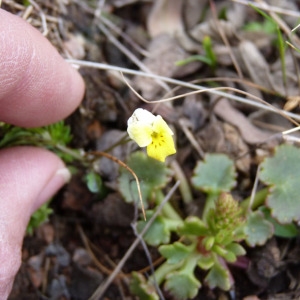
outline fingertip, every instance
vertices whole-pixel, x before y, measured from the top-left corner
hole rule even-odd
[[[6,299],[10,292],[14,278],[19,268],[21,260],[21,250],[23,238],[31,213],[46,201],[50,199],[57,190],[68,180],[69,175],[62,161],[54,154],[46,150],[32,147],[17,147],[13,148],[0,150],[0,244],[0,299]]]
[[[33,204],[31,213],[32,213],[36,210],[44,203],[48,200],[66,183],[70,180],[71,176],[70,171],[65,166],[61,166],[63,167],[57,169],[57,170],[41,190],[41,191],[37,197]]]
[[[47,125],[64,118],[74,111],[82,99],[84,91],[84,83],[79,73],[61,57],[57,51],[43,35],[30,25],[20,18],[0,9],[0,27],[5,29],[0,32],[0,103],[1,107],[0,114],[0,120],[15,125],[27,127],[34,127]]]

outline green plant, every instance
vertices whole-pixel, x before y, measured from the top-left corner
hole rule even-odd
[[[210,37],[209,36],[205,36],[202,42],[203,50],[204,48],[205,55],[193,55],[189,57],[186,59],[178,61],[176,63],[177,66],[182,66],[195,61],[200,61],[204,63],[213,68],[215,68],[217,63],[217,59],[212,46],[212,42]]]
[[[41,224],[47,221],[48,221],[49,217],[52,213],[54,211],[50,208],[49,207],[49,202],[43,204],[31,217],[28,225],[26,230],[28,234],[32,235],[35,228],[39,227]]]
[[[141,152],[134,152],[129,158],[127,162],[128,166],[133,169],[139,179],[143,199],[145,208],[154,207],[158,206],[160,204],[164,197],[162,190],[171,178],[171,170],[163,163],[152,158]],[[170,242],[171,231],[176,229],[176,227],[182,223],[182,219],[169,202],[164,207],[160,215],[154,222],[144,237],[148,244],[151,245],[156,246],[162,243],[166,243]],[[137,187],[135,183],[132,179],[131,173],[125,169],[121,169],[121,173],[118,179],[118,183],[119,189],[127,203],[138,203],[138,198]],[[148,223],[141,220],[138,224],[138,228],[141,230]],[[146,212],[147,221],[149,220],[153,213],[149,208]]]
[[[70,142],[72,138],[69,126],[65,125],[63,121],[47,126],[36,128],[23,128],[3,123],[0,124],[0,149],[14,146],[29,145],[44,147],[54,152],[66,162],[69,162],[73,161],[75,151],[71,152],[66,147]],[[32,234],[34,229],[38,227],[42,223],[48,220],[49,215],[52,213],[52,209],[48,207],[49,203],[43,205],[32,215],[27,228],[27,233]]]
[[[160,253],[165,260],[147,280],[141,273],[132,272],[131,291],[142,299],[159,299],[155,286],[160,284],[176,299],[186,299],[195,297],[202,284],[195,274],[197,267],[206,272],[204,282],[211,288],[217,287],[227,291],[232,286],[233,280],[228,265],[236,262],[239,256],[246,255],[246,250],[240,243],[244,241],[250,246],[263,245],[273,234],[288,237],[297,235],[298,231],[292,221],[299,219],[298,212],[295,208],[299,206],[299,201],[295,194],[297,176],[299,168],[295,162],[300,160],[300,150],[291,146],[283,145],[278,148],[274,157],[266,159],[261,166],[261,180],[268,186],[258,192],[250,208],[250,199],[246,199],[241,202],[235,201],[229,192],[236,186],[236,174],[233,161],[223,154],[208,154],[203,161],[198,162],[194,170],[194,174],[191,181],[194,188],[206,194],[206,200],[201,218],[194,216],[189,216],[184,219],[178,215],[170,202],[161,212],[149,229],[144,238],[147,243],[152,246],[157,246]],[[153,213],[153,208],[161,202],[163,198],[162,189],[168,181],[169,171],[165,165],[159,162],[156,166],[153,160],[139,152],[131,155],[127,164],[134,170],[140,179],[144,198],[148,200],[144,205],[149,208],[146,212],[148,221]],[[133,178],[124,170],[121,174],[119,184],[120,191],[127,201],[137,201],[133,196],[136,191],[129,185]],[[141,220],[138,224],[139,232],[143,229],[146,223]],[[283,203],[282,194],[283,190],[286,201],[290,202],[290,207]],[[176,241],[171,240],[171,232],[177,235]],[[281,220],[288,224],[280,224]]]
[[[300,161],[300,150],[294,146],[288,145],[282,145],[277,148],[273,157],[265,159],[261,166],[260,179],[269,187],[269,191],[267,199],[266,205],[271,211],[271,215],[282,224],[287,224],[294,221],[299,222],[300,220],[300,206],[298,184],[300,173],[299,163]]]
[[[41,147],[44,147],[54,152],[59,156],[66,162],[71,162],[74,158],[74,153],[70,153],[66,147],[70,143],[72,139],[70,128],[67,124],[66,126],[63,121],[61,121],[47,126],[35,128],[24,128],[11,125],[4,123],[0,124],[0,149],[8,147],[24,145],[29,145]]]
[[[276,23],[272,20],[269,19],[271,18],[267,18],[262,21],[263,22],[258,22],[256,21],[247,23],[243,28],[243,29],[247,31],[251,31],[264,32],[268,34],[276,34],[277,29]]]
[[[146,242],[150,245],[155,246],[161,245],[158,250],[167,260],[156,270],[154,275],[146,281],[141,274],[134,273],[131,290],[144,299],[157,299],[153,285],[154,277],[158,284],[164,283],[164,287],[178,299],[187,299],[196,295],[201,285],[200,281],[195,277],[194,272],[197,266],[208,271],[205,281],[213,288],[217,286],[227,290],[232,284],[231,277],[225,261],[231,262],[235,261],[237,256],[246,252],[237,242],[245,235],[243,231],[244,221],[242,210],[230,195],[221,191],[228,190],[234,186],[234,173],[232,161],[223,155],[207,156],[207,161],[201,166],[197,166],[193,180],[197,186],[201,185],[206,192],[210,194],[209,208],[205,209],[207,223],[196,217],[189,217],[184,220],[178,215],[169,203],[163,209],[160,216],[156,219],[144,237]],[[135,171],[140,180],[144,199],[149,199],[145,206],[160,204],[163,198],[161,188],[166,185],[168,170],[164,164],[154,161],[142,153],[131,154],[127,164]],[[120,190],[127,201],[133,199],[134,191],[130,189],[131,176],[125,169],[120,176],[119,184]],[[217,164],[221,169],[220,173],[212,172],[206,177],[201,176],[203,169],[211,170],[211,164]],[[171,232],[177,232],[179,240],[169,245]],[[140,221],[137,228],[141,231],[147,223]],[[147,210],[146,214],[148,221],[152,214],[152,210]]]

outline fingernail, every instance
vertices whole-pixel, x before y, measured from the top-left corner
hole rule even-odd
[[[35,202],[35,204],[33,208],[33,212],[34,211],[44,203],[52,198],[59,189],[70,180],[71,176],[71,174],[69,170],[65,167],[62,168],[57,170],[55,174],[54,175],[44,187],[41,191]]]
[[[55,175],[56,176],[61,176],[64,181],[64,183],[68,183],[70,181],[71,175],[71,174],[68,168],[64,167],[65,168],[58,169]]]

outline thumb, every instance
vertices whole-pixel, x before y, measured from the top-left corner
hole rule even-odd
[[[21,264],[21,251],[22,243],[26,227],[31,214],[42,204],[50,198],[69,178],[69,173],[60,159],[52,153],[43,149],[31,147],[14,147],[16,148],[5,149],[0,151],[0,267],[0,299],[6,299],[10,293],[14,278]]]

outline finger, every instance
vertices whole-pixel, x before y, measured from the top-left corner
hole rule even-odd
[[[0,288],[0,299],[6,299],[10,292],[14,278],[20,266],[21,260],[21,250],[23,237],[29,218],[33,211],[46,201],[65,183],[68,178],[69,174],[62,161],[52,153],[42,149],[31,147],[17,147],[0,151],[0,182],[1,186],[0,191]]]
[[[78,72],[67,63],[63,59],[43,35],[30,25],[20,18],[0,9],[0,110],[0,120],[15,125],[29,127],[40,126],[55,122],[66,117],[78,106],[83,96],[84,90],[84,84],[82,79]]]

